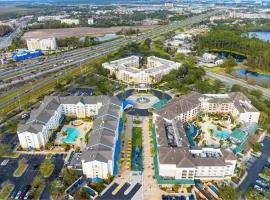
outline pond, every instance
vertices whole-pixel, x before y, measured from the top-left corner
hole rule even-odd
[[[257,84],[262,84],[267,87],[270,87],[270,74],[265,74],[252,71],[248,70],[244,68],[241,68],[236,70],[231,74],[233,75],[240,78],[245,80],[249,78],[251,78],[255,79]]]
[[[245,36],[251,38],[255,38],[265,41],[270,41],[270,32],[261,32],[257,31],[259,32],[248,32],[243,34],[243,36]]]
[[[104,36],[98,37],[97,36],[96,40],[101,42],[111,40],[116,38],[120,36],[118,35],[117,35],[113,33],[114,34],[105,34]]]
[[[236,61],[237,62],[243,62],[243,59],[244,61],[247,57],[243,55],[238,54],[233,52],[221,51],[209,51],[209,53],[212,53],[217,54],[220,59],[222,59],[230,57],[234,58]]]

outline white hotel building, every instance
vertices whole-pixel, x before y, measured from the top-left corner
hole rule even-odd
[[[74,117],[81,118],[89,117],[98,115],[101,107],[107,104],[110,104],[111,98],[104,96],[89,96],[85,97],[73,96],[62,97],[52,96],[47,96],[44,100],[39,108],[30,112],[30,117],[24,124],[20,124],[17,131],[20,143],[23,148],[27,149],[29,148],[38,149],[45,146],[52,132],[59,127],[60,120],[64,116],[70,116]]]
[[[44,100],[39,108],[31,112],[30,117],[24,124],[20,124],[17,131],[21,147],[25,149],[39,149],[45,146],[54,130],[58,128],[61,120],[65,116],[70,116],[80,118],[94,116],[93,129],[88,140],[89,141],[86,148],[83,152],[81,157],[83,173],[89,178],[107,178],[108,174],[113,174],[118,170],[115,170],[116,166],[117,158],[116,150],[118,152],[120,147],[119,136],[122,113],[122,104],[116,97],[98,96],[69,96],[65,97],[49,96],[44,98]]]
[[[79,19],[75,19],[65,18],[66,19],[61,19],[61,24],[65,23],[66,24],[72,25],[73,24],[78,25],[80,23]]]
[[[237,160],[231,151],[223,149],[207,148],[198,148],[200,147],[191,148],[184,129],[184,123],[193,120],[198,116],[199,112],[212,113],[229,113],[238,118],[243,123],[248,124],[253,122],[258,123],[260,112],[252,106],[249,99],[241,93],[235,92],[227,94],[210,94],[206,95],[192,92],[189,94],[172,99],[167,105],[153,113],[153,120],[155,127],[156,140],[158,149],[157,161],[158,160],[159,175],[164,178],[169,179],[184,179],[219,180],[229,178],[234,175],[234,171]]]
[[[148,84],[157,82],[161,80],[162,76],[167,74],[173,70],[175,70],[181,67],[181,64],[153,56],[148,57],[147,59],[147,63],[146,68],[140,68],[139,60],[139,56],[132,56],[121,59],[110,62],[104,63],[102,65],[104,68],[109,70],[111,75],[115,75],[117,79],[127,83],[134,84],[139,84],[144,83]]]
[[[32,50],[30,51],[36,50],[40,50],[47,51],[56,50],[57,48],[56,40],[53,36],[52,38],[47,38],[41,39],[35,38],[27,39],[27,44],[28,50]]]

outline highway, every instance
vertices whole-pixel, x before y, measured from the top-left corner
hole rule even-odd
[[[2,37],[0,37],[0,49],[6,48],[11,45],[13,39],[16,35],[20,33],[21,29],[27,26],[27,23],[31,20],[29,19],[21,21],[9,35]]]
[[[33,79],[38,77],[43,76],[47,73],[51,73],[53,71],[57,71],[75,64],[86,62],[92,58],[90,55],[99,51],[101,56],[105,49],[111,49],[111,51],[114,51],[116,47],[119,48],[133,41],[140,42],[148,38],[152,38],[157,36],[168,32],[183,26],[190,25],[206,20],[210,16],[215,15],[221,11],[214,11],[208,13],[196,16],[180,21],[174,22],[168,25],[164,26],[160,26],[147,32],[142,33],[135,38],[123,38],[98,45],[91,47],[79,49],[64,53],[62,55],[54,56],[43,61],[23,66],[11,67],[3,69],[0,69],[1,84],[0,89],[1,89]]]
[[[256,85],[251,85],[244,81],[245,80],[240,80],[233,77],[228,76],[230,75],[225,75],[214,73],[215,72],[206,71],[206,75],[211,78],[219,80],[223,82],[227,85],[231,86],[236,84],[249,89],[261,90],[262,91],[265,98],[270,98],[270,90]]]
[[[79,66],[83,63],[87,61],[91,60],[110,53],[117,50],[131,42],[141,42],[148,38],[153,38],[158,36],[169,32],[184,26],[195,24],[209,19],[210,16],[217,15],[222,11],[216,10],[207,13],[187,18],[181,21],[177,21],[165,26],[160,26],[151,30],[138,35],[134,38],[123,38],[102,44],[91,47],[74,50],[63,54],[59,56],[55,56],[38,63],[27,65],[22,68],[14,68],[16,69],[8,68],[4,69],[0,71],[1,78],[6,77],[15,73],[19,73],[20,78],[18,81],[18,75],[19,74],[15,75],[15,80],[10,81],[9,78],[7,82],[2,82],[0,89],[20,83],[31,81],[33,79],[54,72],[65,70],[69,70]],[[57,76],[43,82],[42,81],[33,88],[28,91],[18,95],[18,98],[28,94],[30,92],[42,87],[51,82],[57,80]],[[18,100],[13,98],[12,98],[1,104],[0,108]],[[42,69],[44,70],[34,74],[33,73],[29,74],[29,71],[38,69]],[[61,64],[54,65],[56,62]]]

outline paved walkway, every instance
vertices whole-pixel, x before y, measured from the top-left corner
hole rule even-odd
[[[124,138],[124,145],[122,147],[121,151],[126,150],[127,150],[128,143],[128,139],[132,137],[133,118],[133,116],[129,115],[127,115],[127,116],[127,122],[126,122],[123,130]],[[122,164],[120,171],[118,176],[115,177],[114,182],[118,183],[120,185],[125,184],[123,183],[129,182],[130,178],[130,170],[126,170],[125,166],[126,164],[126,159]],[[125,157],[127,156],[126,154]]]
[[[144,168],[143,175],[144,198],[144,200],[154,200],[161,199],[161,195],[164,193],[159,187],[155,179],[153,179],[154,175],[154,171],[153,158],[151,155],[151,145],[150,141],[151,135],[149,131],[149,126],[148,121],[149,121],[148,117],[144,117],[146,118],[142,118],[143,124],[142,123],[143,131],[143,153],[144,157],[143,164]]]

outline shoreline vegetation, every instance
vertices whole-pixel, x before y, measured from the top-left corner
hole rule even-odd
[[[215,27],[210,30],[208,34],[204,35],[197,36],[195,39],[196,43],[196,48],[199,53],[206,51],[213,50],[220,52],[228,52],[237,54],[241,56],[247,56],[246,64],[249,68],[249,70],[256,68],[256,70],[260,70],[265,71],[270,73],[270,44],[267,42],[259,39],[253,38],[243,37],[242,34],[248,31],[247,27],[241,28],[243,27],[232,26],[220,25]]]

